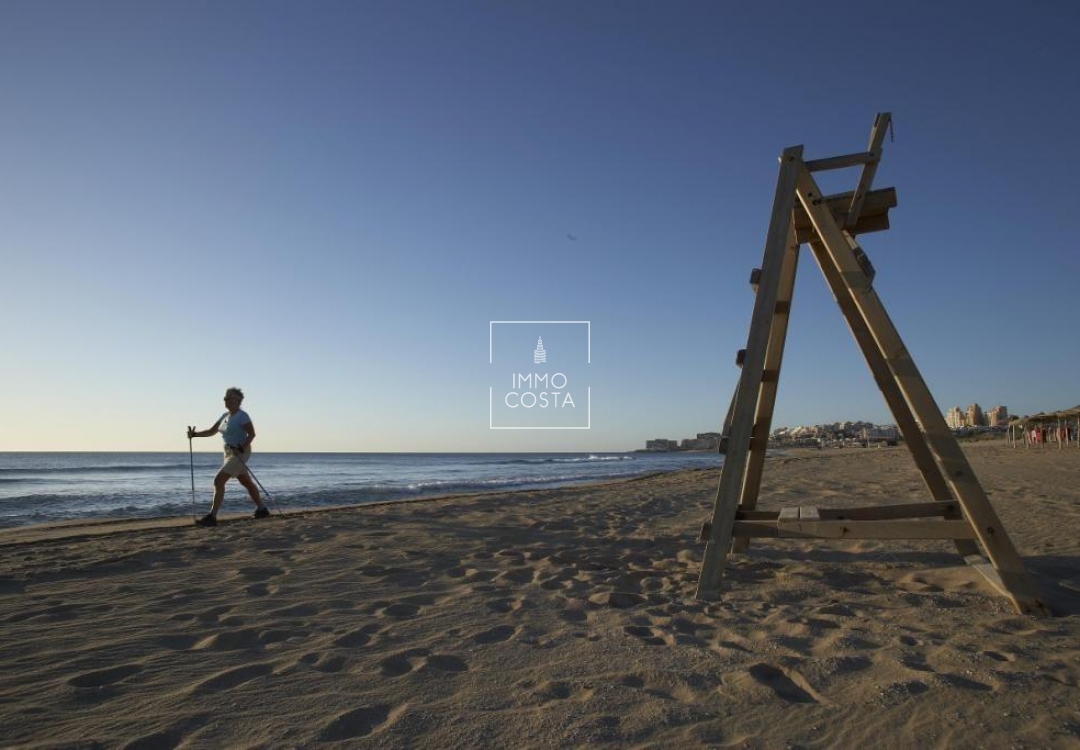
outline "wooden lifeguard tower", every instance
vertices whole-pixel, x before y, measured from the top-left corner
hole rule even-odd
[[[718,599],[727,553],[747,551],[751,537],[849,539],[952,539],[960,555],[1011,601],[1020,614],[1049,615],[1013,545],[873,287],[874,269],[855,239],[856,235],[888,229],[888,210],[896,205],[895,189],[870,190],[892,117],[882,112],[875,119],[866,152],[806,161],[800,145],[783,150],[762,265],[750,275],[756,295],[747,344],[736,356],[741,375],[723,426],[720,450],[725,456],[711,522],[705,522],[701,535],[707,542],[696,594],[701,599]],[[756,511],[789,317],[800,245],[808,244],[891,411],[930,493],[930,502],[837,509],[797,507],[773,511]],[[861,165],[859,181],[852,192],[824,197],[814,180],[813,173]]]

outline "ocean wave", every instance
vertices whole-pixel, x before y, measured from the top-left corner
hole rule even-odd
[[[26,467],[12,468],[0,468],[0,482],[8,477],[18,478],[22,477],[47,478],[51,475],[60,475],[110,473],[127,474],[164,471],[172,471],[189,468],[189,464],[173,463],[167,464],[111,465],[97,465],[30,468]]]
[[[606,456],[590,455],[586,457],[558,457],[511,459],[505,462],[508,464],[535,464],[533,465],[568,463],[599,462],[622,461],[630,461],[634,460],[632,456],[627,455],[615,456]]]

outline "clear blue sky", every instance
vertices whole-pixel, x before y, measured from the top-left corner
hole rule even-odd
[[[862,238],[877,270],[876,287],[942,409],[975,401],[1025,414],[1079,403],[1080,338],[1073,331],[1080,288],[1075,180],[1080,166],[1077,31],[1080,6],[1064,2],[843,3],[627,2],[2,2],[0,7],[0,450],[185,450],[185,425],[207,426],[219,415],[224,387],[243,386],[263,450],[620,450],[718,428],[738,377],[733,355],[746,341],[753,299],[746,279],[761,257],[781,150],[802,143],[810,159],[863,150],[876,111],[892,111],[896,125],[875,184],[900,192],[890,231]],[[489,431],[489,387],[509,377],[488,360],[490,320],[589,320],[592,362],[574,376],[592,387],[591,430]],[[808,252],[804,251],[774,425],[892,419]],[[830,174],[825,190],[849,190],[857,174]]]

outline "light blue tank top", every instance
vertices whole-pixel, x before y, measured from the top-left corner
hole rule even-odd
[[[235,414],[231,415],[226,412],[220,425],[219,430],[222,435],[225,445],[232,446],[237,446],[245,442],[247,437],[247,433],[244,427],[251,422],[250,417],[242,410],[238,410]]]

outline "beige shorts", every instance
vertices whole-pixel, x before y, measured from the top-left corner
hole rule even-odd
[[[246,473],[247,469],[245,465],[250,459],[252,451],[250,444],[242,453],[243,463],[230,449],[225,449],[223,464],[220,471],[225,473],[231,477],[238,477]]]

